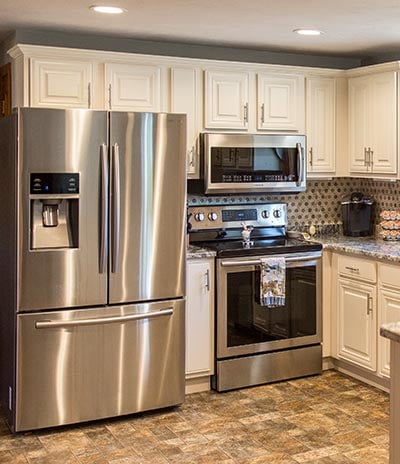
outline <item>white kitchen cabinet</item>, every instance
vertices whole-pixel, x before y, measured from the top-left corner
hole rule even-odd
[[[340,278],[338,281],[338,309],[338,357],[365,368],[372,371],[376,371],[376,341],[377,337],[376,320],[376,290],[374,285],[357,282],[347,279]]]
[[[258,130],[283,131],[304,132],[305,109],[304,106],[304,76],[292,74],[257,73],[257,93],[258,109],[257,126]]]
[[[58,108],[90,108],[91,106],[93,71],[93,66],[91,62],[76,60],[71,60],[32,58],[30,61],[30,106],[35,107]]]
[[[393,174],[397,173],[397,72],[392,71],[376,74],[349,78],[349,94],[348,98],[349,106],[349,154],[350,164],[349,168],[351,173]]]
[[[170,111],[174,113],[185,113],[187,116],[187,173],[189,178],[200,178],[199,135],[202,127],[201,114],[202,116],[201,79],[201,71],[199,68],[187,67],[179,67],[178,66],[170,68]]]
[[[335,79],[323,77],[307,77],[306,82],[306,116],[307,154],[307,169],[309,174],[333,174],[336,168],[335,157],[335,119],[336,115],[335,104]]]
[[[227,70],[205,70],[205,127],[212,129],[216,128],[223,129],[236,129],[247,130],[249,122],[249,72],[231,72]]]
[[[108,102],[107,109],[126,111],[140,111],[157,112],[161,111],[161,67],[154,65],[127,63],[105,63],[105,101]]]
[[[187,301],[186,324],[186,379],[189,380],[201,377],[207,377],[207,383],[209,387],[209,378],[214,372],[214,259],[205,258],[188,260],[187,265]]]
[[[400,266],[393,265],[384,263],[380,263],[379,268],[379,276],[378,299],[379,303],[378,320],[378,329],[383,324],[400,321]],[[378,364],[378,371],[381,376],[386,377],[390,377],[390,343],[388,339],[380,337],[378,339],[378,351],[379,355]]]

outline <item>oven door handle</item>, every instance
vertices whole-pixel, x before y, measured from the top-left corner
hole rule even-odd
[[[221,266],[226,267],[243,266],[256,265],[260,265],[262,260],[258,259],[256,260],[252,260],[230,261],[232,260],[226,261],[221,261]],[[320,256],[314,256],[292,257],[285,257],[285,261],[288,262],[295,262],[314,261],[322,256],[318,255]]]

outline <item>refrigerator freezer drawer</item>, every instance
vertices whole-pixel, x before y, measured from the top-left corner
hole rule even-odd
[[[127,414],[179,404],[184,401],[185,317],[185,300],[171,300],[163,302],[100,308],[18,315],[17,340],[17,370],[15,431],[21,431],[79,422]]]

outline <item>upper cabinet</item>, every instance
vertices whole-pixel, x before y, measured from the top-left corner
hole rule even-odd
[[[105,100],[107,103],[106,107],[111,110],[128,111],[140,111],[157,112],[161,111],[161,68],[155,65],[110,63],[105,63]]]
[[[54,59],[40,59],[32,58],[30,62],[30,106],[36,107],[59,108],[91,108],[93,72],[93,67],[91,62],[76,60]]]
[[[304,76],[285,74],[276,74],[258,73],[257,78],[257,130],[279,131],[304,132],[304,113],[305,109],[304,94]]]
[[[350,173],[367,173],[388,175],[397,173],[397,73],[392,71],[382,73],[349,78],[349,94],[348,98],[349,124],[349,151]]]
[[[336,168],[335,157],[335,114],[336,110],[335,79],[322,77],[311,77],[306,79],[306,118],[307,152],[308,172],[311,174],[333,174]]]
[[[202,128],[202,124],[201,117],[202,117],[201,70],[197,68],[177,66],[173,66],[170,70],[170,105],[169,110],[173,113],[184,113],[187,117],[187,173],[189,178],[199,178],[200,174],[199,135]]]
[[[207,70],[205,74],[205,128],[232,129],[247,130],[249,125],[249,73],[245,72],[235,72]]]

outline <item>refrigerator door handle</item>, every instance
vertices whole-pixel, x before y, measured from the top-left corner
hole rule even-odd
[[[173,315],[173,308],[167,308],[162,310],[146,313],[136,314],[121,316],[109,317],[95,318],[72,320],[64,320],[56,321],[46,320],[35,322],[35,329],[58,328],[63,328],[83,326],[88,326],[100,324],[121,323],[132,321],[136,321],[153,318],[164,316],[169,316]]]
[[[108,202],[108,187],[109,171],[107,155],[107,146],[103,143],[101,146],[100,160],[101,164],[101,214],[100,237],[100,260],[99,265],[100,269],[100,273],[107,273],[107,259],[108,237],[108,229],[107,224],[109,203]]]
[[[120,235],[120,177],[119,154],[119,147],[117,143],[114,143],[112,151],[112,263],[111,272],[117,273],[119,268]]]

